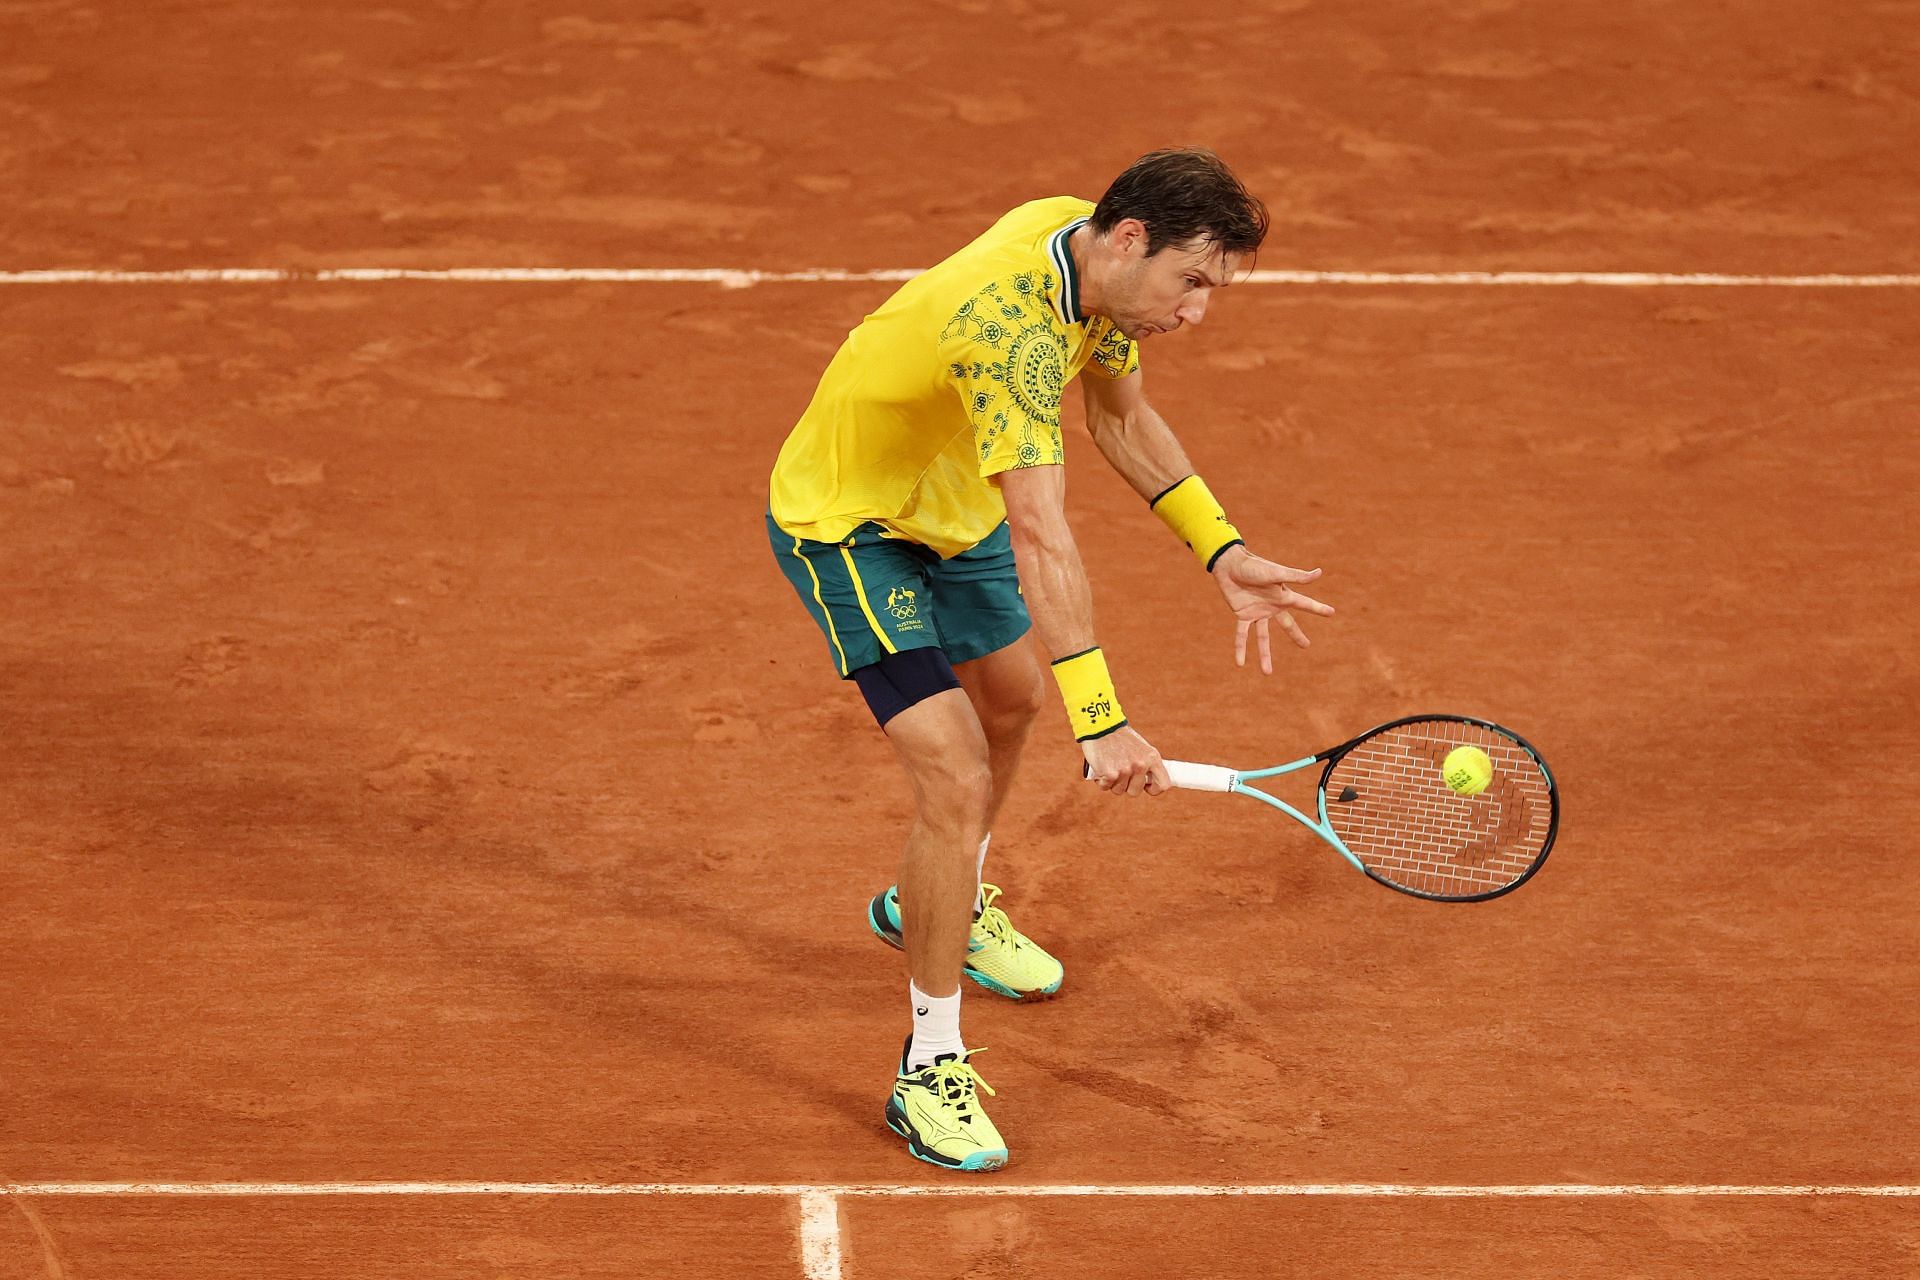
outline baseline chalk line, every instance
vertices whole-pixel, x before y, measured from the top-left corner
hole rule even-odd
[[[705,1184],[447,1181],[289,1182],[88,1182],[0,1183],[0,1194],[30,1197],[142,1196],[154,1197],[505,1196],[793,1197],[817,1205],[843,1197],[1060,1197],[1219,1198],[1244,1197],[1431,1198],[1746,1197],[1871,1197],[1920,1198],[1920,1184],[1412,1184],[1388,1183],[1168,1184],[901,1184],[723,1183]]]
[[[842,1273],[842,1256],[840,1211],[837,1196],[821,1191],[811,1191],[799,1196],[800,1222],[799,1245],[803,1272],[807,1280],[840,1280]]]
[[[1920,1184],[1400,1184],[1396,1183],[1292,1184],[840,1184],[719,1184],[426,1181],[385,1182],[49,1182],[0,1184],[0,1197],[252,1197],[467,1196],[780,1197],[798,1199],[798,1255],[804,1280],[843,1280],[843,1224],[840,1199],[850,1197],[1113,1197],[1162,1198],[1362,1197],[1467,1199],[1637,1197],[1920,1197]]]
[[[286,268],[196,268],[172,270],[113,270],[61,269],[0,271],[0,285],[216,283],[314,283],[418,281],[481,283],[536,283],[713,284],[728,288],[746,288],[764,284],[902,282],[920,274],[920,269],[857,270],[826,268],[779,271],[742,268],[520,268],[464,267],[439,269],[373,268],[290,269]],[[1339,270],[1254,270],[1241,283],[1264,285],[1418,286],[1881,288],[1920,288],[1920,274],[1755,274],[1553,271],[1390,272]]]

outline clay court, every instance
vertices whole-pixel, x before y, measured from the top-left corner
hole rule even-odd
[[[1920,3],[1377,3],[705,7],[691,3],[146,4],[0,0],[0,792],[10,943],[0,954],[0,1278],[559,1278],[1920,1276],[1920,870],[1916,870],[1920,445]],[[866,932],[863,903],[892,878],[910,800],[887,747],[768,557],[761,521],[771,460],[840,338],[910,270],[935,262],[1023,199],[1099,190],[1140,151],[1188,141],[1216,147],[1274,209],[1262,277],[1224,291],[1201,328],[1146,344],[1150,392],[1257,550],[1327,574],[1315,593],[1340,608],[1267,679],[1237,668],[1219,595],[1069,422],[1070,507],[1128,713],[1167,754],[1247,768],[1282,762],[1411,712],[1465,712],[1514,726],[1553,763],[1565,808],[1552,860],[1510,897],[1450,907],[1385,892],[1278,814],[1212,794],[1121,802],[1086,788],[1059,708],[1045,712],[989,863],[1020,923],[1067,964],[1063,999],[1021,1007],[970,994],[966,1024],[1014,1160],[999,1176],[965,1179],[911,1161],[880,1121],[903,1021],[901,963]],[[389,278],[383,270],[542,269],[552,278]]]

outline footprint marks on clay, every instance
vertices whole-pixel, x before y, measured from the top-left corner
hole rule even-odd
[[[283,458],[274,460],[266,465],[264,473],[269,484],[276,487],[310,487],[323,484],[326,478],[324,463],[312,460]]]
[[[471,575],[460,560],[441,552],[424,550],[407,561],[386,565],[384,575],[389,593],[388,602],[402,607],[416,605],[423,598],[444,598],[464,593],[471,582]]]
[[[221,683],[250,661],[250,650],[246,641],[238,636],[221,634],[198,641],[191,645],[175,671],[175,684],[183,688],[202,688]]]
[[[313,527],[313,518],[290,494],[270,507],[257,508],[236,521],[217,522],[217,527],[237,542],[262,552],[299,538]],[[260,473],[270,488],[300,490],[318,487],[326,480],[324,463],[308,459],[276,458],[265,463]]]
[[[364,619],[353,623],[344,630],[343,638],[348,643],[365,647],[396,651],[403,651],[419,647],[421,640],[419,633],[413,629],[380,619]]]
[[[276,509],[261,510],[243,517],[240,521],[214,521],[212,525],[233,540],[256,551],[264,552],[299,538],[313,526],[312,518],[304,511],[294,507],[284,506]]]
[[[103,451],[101,467],[110,474],[129,475],[149,471],[174,470],[185,464],[179,452],[180,432],[162,430],[134,423],[118,423],[94,438]]]
[[[713,709],[694,709],[687,713],[693,725],[692,738],[694,742],[721,745],[739,745],[759,741],[763,735],[757,723],[749,716],[732,711]]]
[[[181,363],[176,357],[164,355],[144,358],[104,358],[57,367],[57,372],[68,377],[84,380],[112,382],[130,389],[148,390],[177,386],[185,379]]]
[[[795,65],[793,69],[803,76],[835,83],[849,83],[861,81],[889,81],[896,78],[897,70],[872,57],[867,47],[860,45],[835,45]]]
[[[649,685],[659,668],[677,657],[684,657],[687,647],[683,639],[659,636],[644,627],[624,627],[596,642],[591,653],[566,663],[564,668],[547,679],[542,687],[549,696],[561,702],[581,704],[603,704],[617,701]]]
[[[512,126],[521,125],[546,125],[564,115],[591,115],[604,109],[616,99],[615,93],[607,89],[597,89],[582,94],[553,96],[508,107],[499,114],[500,123]]]
[[[363,782],[369,790],[383,794],[450,799],[468,790],[474,778],[474,753],[469,749],[437,739],[420,739],[401,748],[382,763],[363,774]]]
[[[644,20],[629,22],[603,21],[576,15],[550,19],[541,24],[541,32],[551,43],[614,46],[662,45],[690,47],[709,38],[707,13],[700,6],[689,4],[659,12]]]
[[[44,470],[24,466],[14,459],[0,458],[0,489],[24,490],[32,493],[65,497],[74,494],[76,486],[72,478]]]
[[[644,671],[627,662],[616,660],[603,665],[568,671],[549,680],[544,687],[549,696],[566,702],[589,703],[604,703],[617,700],[643,687],[647,681]]]

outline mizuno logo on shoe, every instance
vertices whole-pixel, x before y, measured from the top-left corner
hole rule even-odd
[[[963,1136],[966,1131],[946,1119],[937,1097],[923,1087],[921,1091],[922,1102],[908,1109],[916,1127],[932,1136]]]

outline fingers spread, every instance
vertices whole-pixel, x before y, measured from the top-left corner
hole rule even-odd
[[[1290,599],[1287,607],[1316,614],[1320,616],[1331,616],[1336,612],[1333,607],[1310,597],[1297,593],[1290,593]]]
[[[1317,580],[1322,574],[1322,569],[1300,570],[1266,560],[1250,559],[1241,565],[1237,575],[1241,581],[1251,584],[1258,583],[1305,583]]]

